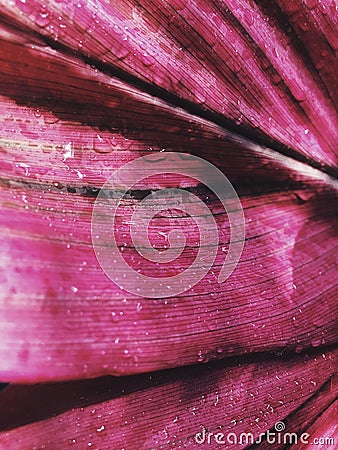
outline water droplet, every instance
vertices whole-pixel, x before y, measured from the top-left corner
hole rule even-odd
[[[141,60],[144,66],[148,67],[152,66],[155,62],[155,61],[154,57],[146,53],[143,53],[141,56]]]
[[[252,26],[254,23],[254,18],[252,12],[247,9],[245,9],[244,14],[244,19],[249,26]]]
[[[205,90],[201,87],[200,87],[195,90],[195,97],[198,103],[203,104],[205,103],[206,99],[206,95]]]
[[[325,5],[321,3],[320,6],[321,13],[324,15],[327,15],[328,12],[326,7]]]
[[[232,67],[232,70],[236,73],[238,73],[241,69],[242,65],[238,55],[237,53],[236,56],[232,58],[229,62],[230,67]]]
[[[271,82],[275,85],[278,85],[282,80],[282,79],[279,73],[273,70],[270,75]]]
[[[35,19],[35,23],[40,27],[46,27],[51,21],[51,19],[50,14],[49,14],[45,5],[43,5],[39,13],[36,17]]]
[[[302,204],[309,200],[313,194],[311,192],[303,191],[298,191],[294,193],[298,203]]]
[[[118,322],[119,320],[119,314],[115,313],[117,312],[112,312],[111,314],[113,322]]]
[[[295,352],[298,353],[302,353],[302,352],[304,349],[305,348],[301,345],[297,345],[295,349]]]
[[[198,356],[197,360],[198,362],[202,362],[204,361],[204,357],[203,356],[202,351],[200,351],[198,352]]]
[[[294,96],[297,101],[300,102],[304,101],[305,99],[306,98],[304,89],[296,83],[294,83],[291,89]]]
[[[236,120],[236,125],[240,125],[243,121],[243,114],[241,114]]]
[[[294,315],[292,318],[292,324],[296,329],[298,326],[297,319]]]
[[[43,144],[41,147],[43,153],[48,154],[52,152],[53,150],[53,146],[48,144]]]
[[[284,5],[283,5],[289,15],[293,15],[299,11],[300,7],[300,2],[299,2],[292,0],[284,0]]]
[[[119,36],[121,36],[123,33],[123,29],[117,25],[115,24],[113,27],[113,31]]]
[[[175,9],[178,11],[184,10],[188,5],[189,4],[189,0],[176,0],[175,3]]]
[[[330,5],[330,11],[333,18],[337,12],[338,8],[338,6],[335,0],[332,0],[331,4]]]
[[[313,321],[313,325],[319,328],[320,327],[322,327],[325,323],[325,319],[321,317],[318,318]]]
[[[93,148],[96,152],[101,153],[109,153],[112,151],[111,144],[109,140],[103,136],[100,135],[100,134],[96,134],[93,140]]]
[[[317,7],[319,2],[317,1],[319,0],[305,0],[305,1],[306,6],[310,9],[313,9]]]
[[[311,344],[313,348],[314,347],[315,348],[320,346],[321,342],[321,338],[315,338],[311,340]]]
[[[24,14],[29,15],[32,13],[33,9],[33,5],[31,1],[29,0],[17,0],[16,3],[16,5]]]

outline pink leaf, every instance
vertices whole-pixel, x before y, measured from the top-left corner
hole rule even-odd
[[[95,380],[59,384],[9,387],[0,396],[1,411],[8,411],[5,428],[11,428],[15,425],[25,425],[0,433],[0,444],[9,449],[14,449],[19,444],[21,448],[49,448],[56,444],[58,448],[111,448],[112,443],[115,448],[199,448],[198,439],[209,439],[197,435],[205,430],[211,434],[209,448],[220,448],[214,438],[217,433],[222,432],[228,448],[236,449],[246,447],[240,444],[241,433],[251,433],[255,443],[259,435],[281,422],[285,423],[285,433],[293,430],[293,418],[304,401],[312,403],[320,393],[325,405],[331,403],[336,391],[326,388],[334,371],[334,359],[337,352],[328,352],[324,354],[301,355],[267,360],[264,355],[249,358],[232,360],[204,368],[193,366],[172,371],[119,379],[108,377]]]

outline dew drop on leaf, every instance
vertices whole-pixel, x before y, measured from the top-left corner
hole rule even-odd
[[[304,349],[302,345],[297,345],[295,349],[296,354],[297,353],[301,353],[303,350]]]
[[[109,153],[112,151],[111,144],[108,139],[103,136],[99,134],[96,134],[93,139],[93,150],[99,153]]]
[[[178,11],[184,10],[188,5],[189,4],[189,0],[176,0],[175,3],[175,9]]]
[[[311,344],[313,348],[314,346],[314,348],[319,347],[321,343],[321,339],[319,338],[315,338],[311,340]]]
[[[254,23],[254,18],[252,13],[247,8],[244,13],[244,18],[246,23],[250,26],[252,26]]]

